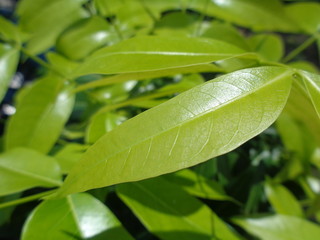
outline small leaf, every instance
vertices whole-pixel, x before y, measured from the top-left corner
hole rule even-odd
[[[265,59],[269,61],[278,61],[283,57],[284,51],[284,46],[282,40],[278,35],[272,34],[257,34],[259,35],[254,35],[249,38],[248,41],[253,51],[257,52],[260,55]]]
[[[51,157],[42,154],[30,149],[22,148],[15,148],[4,153],[0,155],[0,171],[1,181],[0,192],[0,196],[6,195],[25,190],[31,188],[39,186],[44,187],[52,187],[61,185],[61,178],[60,169],[58,163]]]
[[[89,74],[110,74],[136,72],[151,71],[165,69],[176,68],[200,64],[209,63],[215,61],[238,56],[246,52],[230,44],[217,40],[209,39],[178,37],[180,38],[153,36],[146,36],[144,37],[138,37],[126,40],[112,46],[106,47],[99,50],[85,60],[78,68],[75,72],[75,76],[79,76]]]
[[[95,50],[103,46],[111,43],[117,41],[117,37],[112,29],[106,20],[102,18],[97,16],[92,16],[94,17],[88,18],[78,22],[65,31],[58,39],[56,44],[57,50],[69,58],[73,60],[77,60],[82,59],[87,56]]]
[[[261,132],[271,125],[279,115],[285,105],[291,86],[291,70],[278,67],[259,67],[261,68],[246,69],[228,74],[193,88],[168,101],[137,116],[125,122],[99,139],[84,155],[80,161],[70,173],[58,195],[62,196],[75,192],[84,191],[89,189],[102,187],[122,182],[139,180],[156,176],[192,166],[205,161],[213,157],[227,153]]]
[[[1,102],[6,93],[7,90],[10,82],[16,70],[18,64],[19,58],[19,50],[16,49],[7,44],[1,44],[0,42],[0,102]]]
[[[119,185],[117,188],[117,192],[120,198],[126,203],[145,226],[150,231],[156,235],[161,239],[166,240],[174,240],[178,239],[185,240],[207,240],[211,239],[232,240],[236,240],[240,239],[236,233],[203,203],[189,195],[178,187],[166,181],[160,177],[139,182]]]
[[[14,42],[19,44],[21,40],[20,33],[20,32],[15,24],[14,24],[5,18],[1,16],[0,17],[0,27],[1,25],[0,32],[0,38],[2,34],[3,38],[4,36],[4,40],[9,41],[14,41]]]
[[[171,183],[177,184],[179,186],[184,190],[190,194],[195,196],[207,199],[218,200],[226,200],[233,201],[233,199],[227,195],[224,191],[222,187],[217,181],[209,180],[198,174],[190,170],[186,169],[177,172],[173,174],[164,175],[164,179],[168,180]]]
[[[61,79],[49,75],[37,81],[21,98],[17,107],[17,111],[10,119],[6,127],[6,133],[5,144],[7,150],[15,147],[22,146],[32,148],[41,152],[46,153],[50,150],[55,143],[71,113],[74,102],[74,96],[71,92],[71,86],[65,86]]]
[[[54,156],[58,162],[61,168],[61,171],[64,173],[68,173],[71,169],[78,161],[81,158],[88,146],[80,144],[75,143],[71,143],[66,145],[60,150]]]
[[[82,193],[83,194],[76,194],[63,199],[45,201],[38,205],[29,216],[23,228],[22,236],[21,240],[63,240],[86,239],[90,239],[94,240],[105,239],[134,240],[121,225],[120,223],[108,208],[99,201],[90,195]]]
[[[318,237],[315,236],[320,236],[320,227],[313,223],[303,219],[297,217],[281,215],[275,215],[267,217],[257,218],[235,219],[234,222],[243,228],[250,233],[258,237],[262,240],[314,240]]]
[[[23,0],[18,3],[17,13],[19,17],[19,24],[22,30],[30,33],[30,38],[27,43],[27,51],[33,54],[37,54],[42,52],[53,46],[60,33],[73,23],[89,15],[80,7],[86,0],[57,0],[53,1],[39,0]]]
[[[302,75],[304,80],[305,86],[308,92],[310,98],[317,113],[320,119],[320,75],[303,71],[299,71]]]
[[[293,195],[289,190],[283,186],[279,184],[274,184],[268,181],[265,185],[265,189],[266,195],[268,199],[277,213],[280,214],[289,215],[299,217],[303,217],[304,215],[302,210],[298,202]]]

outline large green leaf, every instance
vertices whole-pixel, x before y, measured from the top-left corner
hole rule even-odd
[[[2,39],[8,41],[15,41],[16,43],[20,43],[21,39],[20,33],[17,27],[13,23],[1,16],[0,17],[0,27],[1,25],[0,32],[0,39]]]
[[[45,201],[35,208],[28,218],[24,226],[21,240],[66,240],[83,239],[100,240],[107,239],[134,240],[121,225],[117,219],[107,207],[99,201],[88,194],[81,193],[83,194],[76,194],[63,199],[57,200]]]
[[[281,215],[258,218],[237,219],[233,221],[250,233],[258,237],[262,240],[314,240],[318,238],[317,236],[320,236],[320,227],[313,223],[303,219],[297,217]]]
[[[178,187],[160,178],[156,178],[148,180],[134,183],[118,185],[117,192],[121,199],[126,203],[145,226],[150,231],[156,235],[161,239],[166,240],[174,240],[178,239],[185,240],[209,240],[213,239],[228,240],[235,240],[240,239],[226,224],[203,203],[189,195]]]
[[[6,195],[21,191],[34,187],[38,186],[47,187],[59,186],[61,183],[61,178],[60,169],[58,163],[52,158],[39,153],[33,150],[24,148],[15,148],[4,153],[0,155],[0,171],[1,181],[0,192],[0,196]]]
[[[0,102],[1,102],[8,88],[8,86],[16,70],[19,59],[19,51],[16,49],[7,44],[1,44],[0,42]]]
[[[53,1],[41,0],[23,0],[19,2],[17,12],[20,21],[19,22],[21,29],[31,34],[31,37],[27,43],[27,47],[28,51],[35,54],[41,52],[54,45],[55,42],[60,33],[73,23],[89,15],[80,6],[87,0],[57,0]]]
[[[292,71],[286,68],[276,67],[261,67],[259,68],[247,69],[231,73],[205,83],[185,92],[180,95],[125,122],[99,139],[84,155],[80,161],[70,173],[58,195],[62,196],[71,193],[111,185],[122,182],[133,181],[156,176],[192,166],[216,156],[229,152],[263,131],[274,122],[284,107],[291,87],[291,79]]]
[[[301,3],[301,2],[299,3],[288,4],[286,7],[286,13],[290,16],[297,26],[298,26],[305,32],[312,34],[318,31],[320,27],[320,17],[319,13],[320,9],[320,4],[315,2]]]
[[[245,54],[244,50],[230,44],[217,40],[202,38],[191,38],[181,37],[177,38],[171,37],[149,36],[139,37],[126,40],[112,46],[106,47],[99,50],[85,60],[78,68],[75,72],[77,76],[96,73],[105,74],[125,73],[134,72],[150,71],[188,66],[207,63],[228,58],[235,57],[241,54]]]
[[[304,215],[300,206],[298,202],[294,196],[288,189],[283,186],[279,184],[274,184],[271,182],[267,182],[265,185],[265,189],[266,195],[268,199],[277,213],[280,214],[295,216],[299,217],[303,217]]]
[[[71,92],[70,86],[66,86],[61,79],[58,79],[49,75],[37,81],[22,97],[17,106],[17,112],[12,116],[7,125],[6,131],[5,146],[8,149],[19,146],[29,147],[44,153],[48,152],[52,147],[54,145],[71,113],[74,102],[74,96]]]

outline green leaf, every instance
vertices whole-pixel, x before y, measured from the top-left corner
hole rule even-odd
[[[310,98],[317,113],[320,119],[320,75],[303,71],[300,71],[303,77],[305,86]]]
[[[52,65],[52,67],[60,73],[67,77],[71,77],[70,76],[76,67],[77,68],[79,64],[76,62],[70,60],[59,54],[55,52],[48,52],[46,55],[46,57],[51,65]]]
[[[88,146],[80,144],[75,143],[71,143],[66,145],[54,155],[60,166],[63,173],[68,173],[71,169],[78,161],[84,153]]]
[[[207,240],[211,239],[232,240],[241,239],[232,231],[229,226],[225,223],[203,203],[189,195],[178,187],[163,180],[161,177],[139,182],[119,185],[116,189],[119,196],[129,207],[146,227],[150,231],[156,235],[161,239],[166,240],[174,240],[178,239],[185,240]]]
[[[292,73],[290,69],[275,67],[262,67],[258,68],[247,69],[227,74],[198,86],[182,94],[125,122],[99,139],[86,153],[77,165],[70,173],[58,195],[62,196],[75,192],[112,185],[117,183],[144,179],[175,171],[195,165],[216,156],[229,152],[263,131],[275,121],[285,105],[291,86],[291,77]]]
[[[53,46],[60,33],[73,23],[89,15],[80,7],[87,0],[57,0],[53,1],[39,0],[23,0],[19,2],[17,12],[20,21],[19,22],[21,29],[31,34],[31,37],[27,43],[27,49],[30,53],[35,54],[42,52]]]
[[[39,186],[44,187],[52,187],[61,185],[61,177],[59,165],[57,163],[53,158],[42,154],[30,149],[24,148],[15,148],[4,153],[0,155],[0,173],[1,179],[0,196],[6,195],[25,190],[31,188]]]
[[[237,47],[221,41],[209,39],[193,38],[185,38],[181,37],[177,38],[169,37],[149,36],[138,37],[123,41],[115,45],[103,48],[95,52],[94,54],[87,58],[85,62],[75,71],[75,75],[78,76],[89,74],[110,74],[135,72],[150,71],[188,66],[207,63],[228,58],[235,57],[245,53],[245,52]]]
[[[13,41],[19,44],[21,40],[20,33],[20,32],[16,26],[16,25],[12,23],[4,17],[0,16],[0,27],[1,25],[0,32],[0,38],[4,38],[3,40],[9,41]]]
[[[210,26],[205,29],[201,34],[201,37],[211,38],[219,40],[224,41],[238,47],[249,51],[251,49],[250,48],[244,37],[240,34],[238,30],[230,24],[217,21],[213,21],[210,25]]]
[[[297,31],[294,25],[286,15],[283,6],[279,0],[270,0],[266,1],[254,0],[230,0],[226,1],[218,0],[212,0],[206,10],[207,14],[226,20],[226,21],[236,23],[236,24],[251,28],[256,31],[277,30],[285,32]],[[203,3],[206,0],[202,0]]]
[[[10,119],[6,127],[6,131],[5,146],[7,150],[15,147],[22,146],[32,148],[41,152],[46,153],[50,150],[57,140],[63,128],[71,113],[74,102],[74,96],[71,92],[72,88],[66,85],[59,79],[58,79],[49,75],[37,81],[21,98],[17,107],[17,112]]]
[[[287,14],[295,23],[298,26],[305,32],[310,34],[314,34],[316,32],[320,29],[320,17],[319,13],[320,9],[320,4],[315,2],[300,3],[298,2],[299,3],[288,4],[285,9]]]
[[[18,64],[19,58],[19,50],[16,49],[7,44],[1,44],[0,42],[0,102],[1,102],[6,93],[7,90],[10,82],[16,70]]]
[[[297,217],[281,215],[276,215],[272,216],[259,218],[235,219],[234,222],[240,226],[253,235],[257,236],[262,240],[314,240],[318,237],[315,236],[320,236],[320,227],[313,223],[303,219]]]
[[[232,198],[227,195],[224,191],[222,187],[218,182],[211,180],[207,179],[204,177],[190,170],[186,169],[177,172],[173,174],[164,175],[164,179],[168,180],[171,183],[177,184],[190,194],[195,196],[207,199],[218,200],[232,200]]]
[[[107,239],[134,240],[121,225],[117,219],[107,207],[99,201],[90,195],[82,193],[83,194],[76,194],[63,199],[45,201],[38,205],[29,216],[23,227],[22,240],[63,240],[86,239],[98,240]]]
[[[294,68],[296,68],[306,71],[314,73],[319,73],[319,70],[315,64],[311,62],[307,61],[293,61],[295,62],[290,62],[288,65]]]
[[[127,119],[123,114],[119,114],[110,112],[105,112],[93,116],[90,123],[87,128],[86,132],[85,141],[88,143],[92,143],[96,142],[99,138],[119,125]]]
[[[87,56],[95,50],[103,46],[114,42],[118,40],[113,30],[105,19],[97,16],[92,17],[78,22],[68,29],[58,38],[56,46],[57,50],[69,58],[73,60],[77,60],[82,59]]]
[[[270,182],[266,182],[265,187],[266,196],[276,212],[279,214],[289,215],[298,217],[302,217],[305,215],[304,214],[298,202],[294,196],[288,189],[283,186],[279,184],[274,184]]]
[[[284,52],[284,48],[282,40],[278,35],[272,34],[257,34],[259,35],[254,35],[249,38],[248,41],[253,51],[257,52],[260,55],[265,59],[269,61],[279,61],[283,56]]]

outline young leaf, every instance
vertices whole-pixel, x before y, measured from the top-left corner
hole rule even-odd
[[[82,59],[91,53],[95,50],[107,44],[109,44],[118,40],[112,28],[105,19],[97,16],[93,16],[93,17],[80,21],[70,28],[65,32],[58,38],[56,46],[58,51],[62,53],[66,56],[71,59],[76,60]]]
[[[145,226],[150,231],[156,235],[161,239],[166,240],[174,240],[178,239],[185,240],[207,240],[211,239],[232,240],[239,240],[240,238],[214,213],[203,203],[189,195],[178,187],[164,180],[161,177],[139,182],[119,185],[117,188],[117,192],[120,198],[126,203]]]
[[[17,105],[17,112],[11,118],[8,123],[6,130],[5,147],[9,149],[20,146],[32,148],[41,152],[46,153],[52,148],[59,136],[64,125],[70,116],[74,102],[74,96],[71,92],[70,86],[65,86],[61,80],[49,75],[37,81],[22,97]]]
[[[262,240],[315,240],[320,234],[320,227],[313,223],[303,219],[297,217],[281,215],[276,215],[272,216],[259,218],[235,219],[234,222],[250,233],[258,237]]]
[[[0,37],[1,39],[3,35],[4,40],[9,41],[13,41],[16,43],[20,43],[21,40],[20,33],[17,27],[11,22],[5,18],[1,16],[0,17],[0,27],[1,25],[0,32]]]
[[[86,239],[96,240],[105,239],[134,240],[121,225],[117,219],[107,207],[99,201],[90,195],[82,193],[83,194],[76,194],[63,199],[57,200],[45,201],[38,205],[29,216],[23,228],[22,236],[21,240],[63,240]]]
[[[283,186],[279,184],[274,184],[268,181],[265,185],[265,189],[266,195],[268,199],[277,213],[280,214],[295,216],[299,217],[303,217],[304,215],[300,206],[298,202],[295,198],[290,191],[289,191]]]
[[[229,152],[264,130],[274,122],[284,107],[291,87],[291,78],[292,73],[290,69],[275,67],[262,67],[258,68],[247,69],[231,73],[205,83],[185,92],[178,96],[127,121],[102,137],[86,152],[81,160],[70,173],[58,195],[62,196],[75,192],[111,185],[122,182],[139,180],[156,176],[192,166],[205,161],[213,157]]]
[[[315,74],[303,71],[300,71],[304,79],[305,86],[315,109],[320,119],[320,76],[319,74]]]
[[[1,102],[6,93],[7,90],[10,82],[16,70],[19,59],[19,51],[16,49],[7,44],[4,44],[0,43],[0,102]]]
[[[190,170],[185,169],[172,174],[165,175],[164,178],[170,182],[178,185],[184,190],[190,194],[199,197],[207,199],[218,200],[226,200],[233,201],[233,199],[227,195],[224,191],[222,187],[217,181],[209,180],[202,176]]]
[[[100,49],[86,59],[77,69],[74,74],[78,76],[89,74],[110,74],[136,72],[151,71],[165,69],[169,69],[206,63],[238,56],[245,53],[244,50],[232,45],[218,40],[209,39],[178,37],[180,38],[153,36],[145,36],[143,37],[138,37],[126,40],[114,45]]]
[[[4,153],[0,155],[0,171],[1,181],[0,192],[0,196],[6,195],[21,191],[38,186],[47,187],[52,187],[61,185],[61,178],[60,169],[58,164],[53,158],[39,153],[33,150],[25,148],[15,148]]]
[[[17,13],[20,19],[19,23],[22,30],[30,33],[31,37],[27,43],[27,49],[30,53],[35,54],[42,52],[53,46],[60,33],[73,23],[89,15],[80,7],[86,0],[57,0],[53,1],[41,0],[23,0],[18,3]]]

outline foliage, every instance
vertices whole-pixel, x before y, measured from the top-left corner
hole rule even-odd
[[[294,239],[315,240],[320,233],[320,179],[320,95],[319,54],[312,53],[320,50],[320,3],[310,1],[204,0],[191,1],[153,0],[20,0],[13,16],[0,17],[0,95],[3,111],[0,164],[0,239],[44,240],[49,239],[136,239],[187,240]],[[17,92],[11,79],[22,73],[26,76],[25,82]],[[5,111],[5,106],[17,109],[14,114]]]

